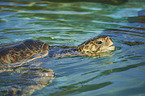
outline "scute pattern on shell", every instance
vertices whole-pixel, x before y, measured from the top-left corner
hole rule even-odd
[[[49,48],[49,45],[45,43],[39,41],[31,40],[27,40],[23,42],[21,42],[19,43],[14,45],[6,46],[0,49],[0,62],[3,64],[5,64],[17,62],[24,59],[28,59],[32,57],[33,55],[41,52],[47,50],[48,52]]]

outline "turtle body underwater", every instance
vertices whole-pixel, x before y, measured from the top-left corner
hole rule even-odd
[[[54,50],[49,45],[43,42],[39,41],[32,40],[28,40],[14,44],[15,45],[7,45],[3,47],[1,47],[0,52],[0,61],[2,64],[6,64],[18,62],[24,60],[26,62],[39,58],[44,57],[48,55],[52,57],[63,57],[72,56],[81,55],[92,56],[100,54],[100,53],[110,51],[115,49],[115,46],[111,46],[113,45],[113,41],[111,40],[109,36],[96,36],[98,37],[94,37],[84,42],[77,47],[75,48],[70,48],[62,50],[57,50],[57,52],[51,52],[50,49]]]
[[[45,62],[44,61],[39,63],[40,62],[29,62],[31,61],[38,58],[43,58],[47,59],[47,57],[54,58],[60,58],[70,56],[94,56],[98,55],[115,50],[115,46],[111,46],[113,45],[113,41],[111,40],[109,36],[96,36],[86,41],[74,48],[75,47],[68,48],[70,47],[65,48],[53,47],[43,42],[34,40],[25,40],[25,41],[13,44],[3,45],[5,46],[0,47],[0,77],[2,81],[2,83],[0,89],[0,95],[10,96],[29,95],[33,94],[36,90],[40,90],[45,87],[49,85],[55,77],[53,70],[44,66]]]

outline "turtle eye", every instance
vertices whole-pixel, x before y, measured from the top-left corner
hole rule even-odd
[[[102,42],[103,41],[98,41],[98,44],[101,44]]]

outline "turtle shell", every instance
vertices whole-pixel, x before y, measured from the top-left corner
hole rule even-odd
[[[36,54],[37,54],[41,53],[45,51],[47,52],[43,53],[42,57],[46,56],[48,53],[49,49],[49,45],[43,42],[38,41],[34,40],[27,40],[13,45],[7,46],[2,47],[0,50],[0,61],[2,64],[6,64],[18,62],[22,60],[26,59],[26,60],[31,58],[36,59],[32,57]]]

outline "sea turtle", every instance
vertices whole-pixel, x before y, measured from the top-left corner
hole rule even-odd
[[[62,48],[49,46],[49,45],[43,42],[34,40],[28,40],[21,42],[18,43],[5,45],[0,48],[0,79],[1,77],[0,83],[2,83],[0,89],[0,95],[13,96],[13,95],[17,96],[22,95],[28,95],[32,94],[35,90],[39,90],[51,83],[55,76],[53,70],[42,66],[37,66],[40,64],[34,64],[30,62],[29,61],[39,58],[44,57],[47,59],[47,56],[53,58],[60,58],[70,56],[79,56],[83,55],[88,56],[93,56],[102,54],[102,53],[110,51],[115,49],[113,45],[113,41],[111,40],[109,36],[98,36],[90,39],[84,42],[77,47],[73,48]],[[30,63],[26,63],[26,62],[28,62]]]
[[[96,36],[98,37],[94,37],[84,42],[77,47],[75,48],[70,48],[62,50],[58,50],[54,52],[52,47],[51,47],[47,44],[43,42],[39,41],[32,40],[28,40],[18,43],[17,43],[13,45],[6,45],[0,49],[0,61],[2,64],[6,64],[18,62],[23,60],[27,60],[24,62],[27,62],[35,59],[38,58],[44,57],[48,55],[48,52],[50,57],[63,57],[70,56],[83,55],[92,56],[97,55],[103,52],[107,52],[108,51],[116,49],[114,48],[116,47],[110,45],[113,45],[113,41],[108,37],[110,36]],[[48,50],[51,49],[53,50]]]

